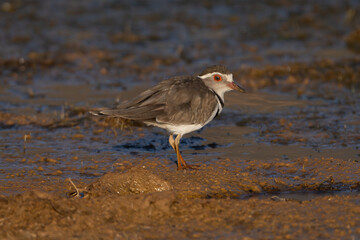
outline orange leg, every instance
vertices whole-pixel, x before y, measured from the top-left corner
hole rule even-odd
[[[200,166],[195,165],[191,165],[187,164],[185,160],[183,158],[180,153],[179,146],[180,140],[182,136],[182,135],[179,134],[175,139],[175,141],[174,142],[173,135],[170,135],[169,140],[169,142],[172,147],[175,151],[177,155],[178,170],[185,169],[196,169]]]

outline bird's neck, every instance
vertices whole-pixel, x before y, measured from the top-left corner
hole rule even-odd
[[[221,107],[222,109],[224,106],[224,91],[221,96],[220,94],[213,90],[211,90],[215,95],[217,99],[219,104]]]

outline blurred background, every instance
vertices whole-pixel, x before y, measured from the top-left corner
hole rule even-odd
[[[37,89],[38,85],[54,82],[79,83],[86,83],[101,87],[125,87],[146,82],[154,82],[174,74],[192,74],[201,70],[207,65],[221,63],[238,72],[243,68],[260,67],[271,65],[289,65],[296,62],[306,63],[327,60],[335,61],[357,57],[360,50],[359,42],[360,8],[358,1],[352,0],[309,1],[305,0],[291,1],[286,0],[262,1],[202,1],[139,1],[89,0],[69,1],[51,0],[47,1],[27,0],[1,1],[0,23],[1,27],[0,44],[1,74],[3,85],[22,84]],[[333,76],[333,81],[352,81],[348,79],[337,80],[338,76]],[[359,87],[354,82],[349,87]],[[328,68],[331,63],[324,63]]]

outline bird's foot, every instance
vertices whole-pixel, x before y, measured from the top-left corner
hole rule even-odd
[[[178,166],[177,170],[182,170],[187,169],[198,170],[200,167],[200,165],[195,165],[185,164],[184,166],[182,165]]]
[[[201,166],[197,165],[191,165],[186,163],[186,162],[181,155],[178,149],[175,144],[175,146],[177,151],[177,152],[178,169],[176,170],[190,169],[194,169],[196,170]]]

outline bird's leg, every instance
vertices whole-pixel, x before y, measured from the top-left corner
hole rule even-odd
[[[172,133],[169,137],[169,142],[171,146],[174,150],[175,151],[176,151],[175,146],[175,142],[173,138],[173,134]]]
[[[195,169],[200,166],[194,165],[190,165],[186,163],[186,162],[183,158],[180,153],[179,146],[180,140],[182,136],[181,134],[178,134],[176,138],[175,139],[175,144],[174,142],[175,148],[173,149],[175,149],[177,156],[178,166],[178,170],[189,168],[190,169]]]
[[[177,159],[178,169],[179,170],[183,169],[182,164],[182,162],[183,160],[179,150],[179,143],[181,136],[182,135],[177,135],[176,139],[175,137],[175,142],[174,140],[172,136],[173,135],[170,135],[169,140],[170,144],[173,148],[175,151],[177,155]]]
[[[177,146],[174,140],[173,135],[172,133],[169,137],[169,142],[172,147],[176,153],[177,154],[177,158],[178,170],[182,169],[181,162],[179,159],[179,154],[181,158],[181,156],[178,149],[178,144]]]

